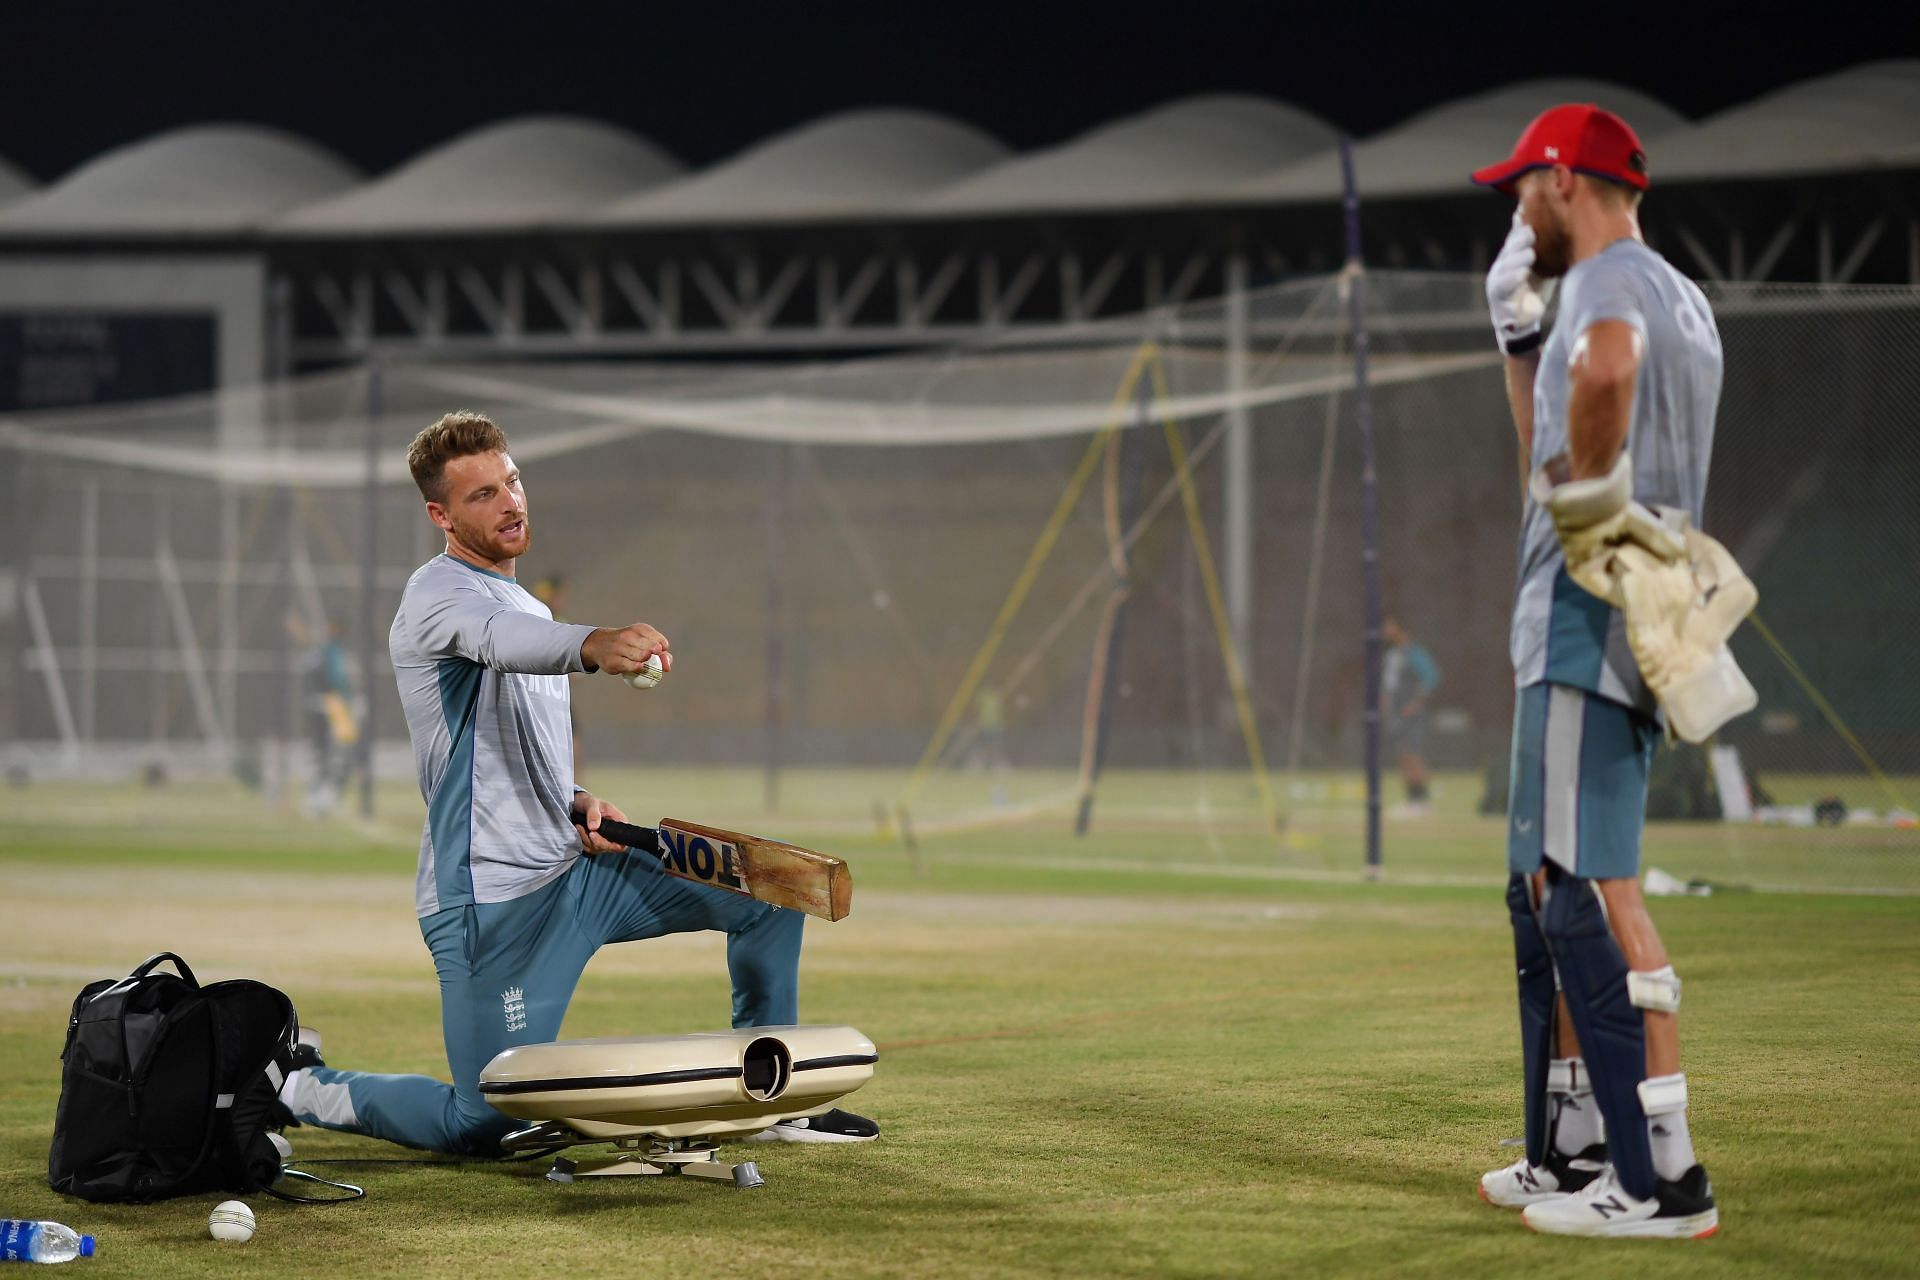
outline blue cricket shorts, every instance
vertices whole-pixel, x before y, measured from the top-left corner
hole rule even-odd
[[[1510,872],[1530,875],[1548,859],[1571,874],[1590,879],[1637,877],[1651,760],[1659,735],[1658,723],[1626,706],[1571,686],[1536,682],[1519,690],[1513,732],[1509,797],[1508,855]]]

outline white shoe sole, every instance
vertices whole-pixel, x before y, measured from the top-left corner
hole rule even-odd
[[[1706,1238],[1718,1233],[1717,1208],[1683,1218],[1651,1218],[1633,1222],[1570,1223],[1542,1225],[1523,1213],[1523,1219],[1529,1228],[1539,1233],[1615,1238],[1691,1239]]]
[[[1489,1205],[1498,1208],[1523,1209],[1532,1205],[1560,1199],[1573,1193],[1561,1190],[1555,1190],[1550,1192],[1518,1193],[1508,1198],[1498,1198],[1483,1181],[1478,1188],[1480,1198]]]
[[[857,1136],[777,1125],[748,1136],[746,1142],[776,1142],[818,1144],[844,1144],[871,1141],[879,1135]]]

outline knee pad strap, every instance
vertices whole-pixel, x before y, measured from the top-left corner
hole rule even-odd
[[[1550,1065],[1547,1087],[1551,1093],[1581,1096],[1588,1095],[1592,1092],[1591,1075],[1585,1070],[1582,1058],[1555,1058]]]
[[[1668,965],[1659,970],[1650,972],[1630,971],[1627,976],[1628,995],[1632,1004],[1642,1009],[1670,1013],[1678,1012],[1682,986],[1672,966]]]
[[[1686,1111],[1688,1104],[1687,1080],[1683,1072],[1669,1075],[1649,1078],[1640,1083],[1637,1090],[1644,1111],[1650,1117]]]

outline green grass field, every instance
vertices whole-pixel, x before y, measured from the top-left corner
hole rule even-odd
[[[236,788],[185,785],[147,792],[51,787],[0,793],[0,850],[8,917],[0,949],[0,1213],[57,1219],[100,1236],[100,1276],[891,1275],[1526,1275],[1577,1267],[1581,1276],[1913,1275],[1920,1238],[1920,836],[1911,831],[1654,828],[1646,859],[1683,877],[1837,892],[1725,892],[1652,904],[1687,990],[1682,1029],[1697,1144],[1715,1179],[1724,1227],[1704,1243],[1588,1242],[1541,1238],[1473,1195],[1478,1173],[1514,1158],[1501,1141],[1519,1132],[1516,1034],[1499,822],[1473,816],[1470,782],[1447,778],[1438,816],[1389,825],[1385,878],[1364,881],[1352,780],[1324,777],[1281,794],[1292,815],[1284,837],[1263,833],[1243,779],[1191,779],[1116,774],[1103,790],[1096,834],[1077,842],[1050,816],[967,830],[927,817],[913,857],[863,815],[899,791],[898,775],[788,776],[778,817],[763,816],[755,774],[606,772],[589,780],[642,820],[664,811],[635,797],[670,796],[673,813],[783,834],[845,854],[858,873],[854,915],[837,925],[809,924],[802,1016],[857,1025],[882,1047],[877,1077],[851,1104],[884,1124],[881,1141],[858,1148],[735,1147],[761,1164],[767,1187],[746,1193],[670,1178],[555,1186],[541,1163],[457,1164],[346,1136],[293,1130],[296,1155],[368,1186],[364,1203],[310,1209],[252,1195],[260,1234],[245,1247],[212,1243],[204,1228],[215,1194],[140,1207],[102,1207],[56,1197],[44,1180],[65,1015],[76,989],[160,949],[182,950],[204,977],[256,976],[287,989],[340,1066],[444,1075],[433,971],[410,911],[418,796],[383,788],[377,824],[286,825]],[[606,950],[591,964],[567,1018],[566,1036],[701,1030],[726,1022],[723,940],[695,934]],[[979,807],[984,781],[940,781],[922,802],[929,816]],[[1014,807],[1057,793],[1061,779],[1020,777]]]

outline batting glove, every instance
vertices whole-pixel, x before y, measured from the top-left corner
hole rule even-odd
[[[1507,356],[1520,356],[1540,345],[1542,320],[1556,283],[1533,274],[1535,258],[1535,233],[1516,210],[1510,231],[1486,278],[1486,292],[1497,341]]]
[[[1728,650],[1726,642],[1757,602],[1757,590],[1722,543],[1692,527],[1684,512],[1665,510],[1658,513],[1632,500],[1631,462],[1624,450],[1608,476],[1556,484],[1552,461],[1533,476],[1533,496],[1553,517],[1571,577],[1582,587],[1622,610],[1629,647],[1650,689],[1665,708],[1670,729],[1685,742],[1702,743],[1727,721],[1757,706],[1757,695]]]
[[[1633,545],[1660,563],[1684,565],[1687,556],[1683,531],[1668,526],[1658,514],[1634,500],[1631,455],[1623,449],[1606,476],[1574,481],[1566,479],[1567,455],[1557,455],[1533,473],[1530,482],[1531,495],[1553,520],[1571,578],[1582,587],[1618,608],[1624,605],[1616,553],[1623,547]]]

